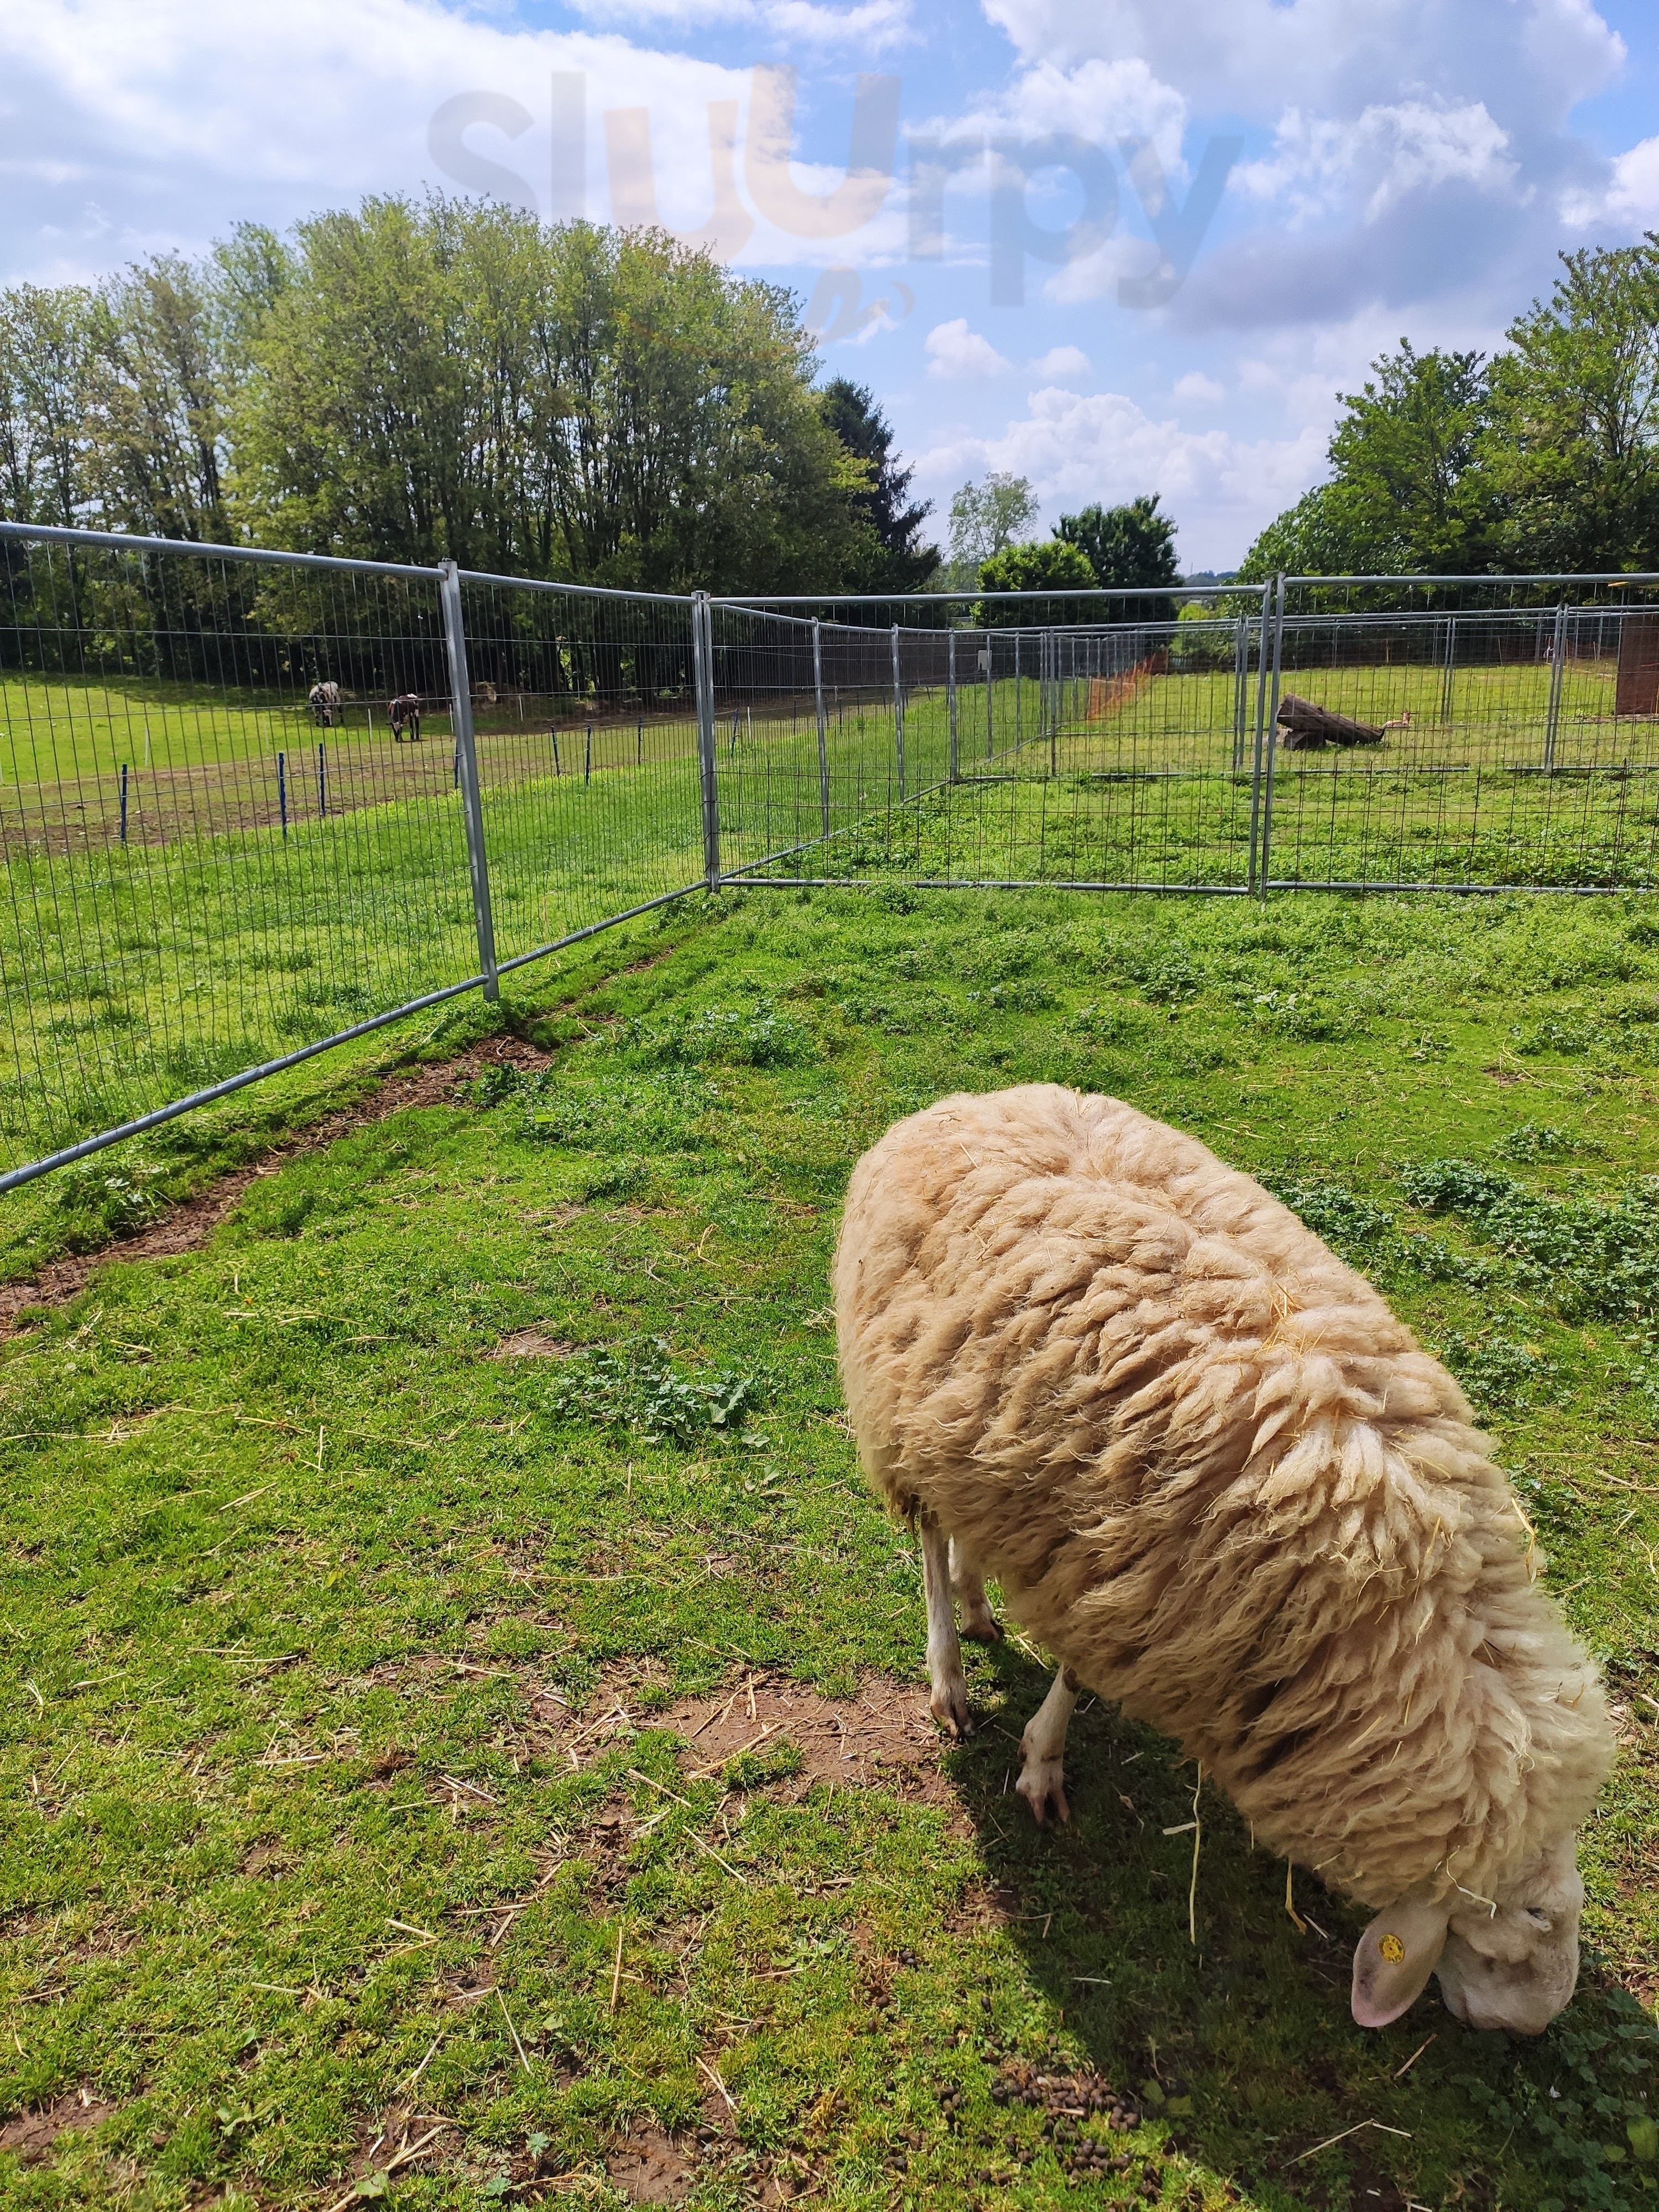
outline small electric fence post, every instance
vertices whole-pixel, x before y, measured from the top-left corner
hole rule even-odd
[[[279,750],[277,757],[277,786],[279,806],[279,817],[283,838],[286,842],[289,836],[289,819],[286,760],[285,751]]]
[[[119,772],[119,842],[124,848],[128,841],[128,815],[129,769],[127,763],[122,763]]]
[[[319,819],[325,817],[327,811],[327,796],[325,741],[319,741],[317,747],[317,778],[318,812]]]

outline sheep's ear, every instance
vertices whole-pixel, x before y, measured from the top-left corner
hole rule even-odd
[[[1356,1948],[1352,1968],[1352,2007],[1353,2020],[1363,2027],[1381,2029],[1401,2015],[1422,1991],[1437,1962],[1447,1937],[1449,1913],[1443,1905],[1407,1900],[1380,1913],[1364,1932]]]

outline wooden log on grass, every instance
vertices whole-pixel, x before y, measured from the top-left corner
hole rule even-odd
[[[1291,693],[1281,697],[1275,718],[1282,733],[1279,741],[1282,750],[1317,750],[1331,744],[1345,747],[1367,746],[1382,744],[1386,728],[1405,726],[1409,720],[1408,714],[1399,721],[1379,726],[1360,721]]]

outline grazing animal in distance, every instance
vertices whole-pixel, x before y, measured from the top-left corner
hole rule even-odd
[[[405,691],[389,702],[388,711],[394,743],[404,742],[406,728],[411,742],[421,742],[420,725],[422,702],[419,695]]]
[[[340,717],[341,696],[339,684],[331,680],[319,680],[312,686],[307,697],[316,725],[322,727],[335,727]]]
[[[952,1590],[971,1634],[994,1634],[982,1577],[999,1579],[1009,1613],[1061,1662],[1049,1695],[1024,1732],[1019,1788],[1038,1820],[1069,1817],[1061,1766],[1067,1723],[1082,1686],[1175,1739],[1273,1850],[1376,1912],[1354,1954],[1352,2014],[1367,2027],[1398,2018],[1437,1972],[1447,2005],[1470,2025],[1540,2032],[1575,1988],[1582,1897],[1574,1841],[1612,1761],[1613,1740],[1597,1673],[1540,1586],[1529,1528],[1457,1385],[1365,1283],[1269,1193],[1184,1135],[1115,1100],[1041,1085],[945,1101],[894,1126],[855,1167],[833,1273],[841,1368],[862,1465],[873,1486],[921,1531],[933,1711],[952,1734],[969,1728]]]

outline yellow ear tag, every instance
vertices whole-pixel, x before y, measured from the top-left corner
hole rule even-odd
[[[1379,1940],[1378,1948],[1382,1959],[1393,1966],[1401,1963],[1406,1956],[1406,1948],[1401,1939],[1394,1933],[1385,1933]]]

